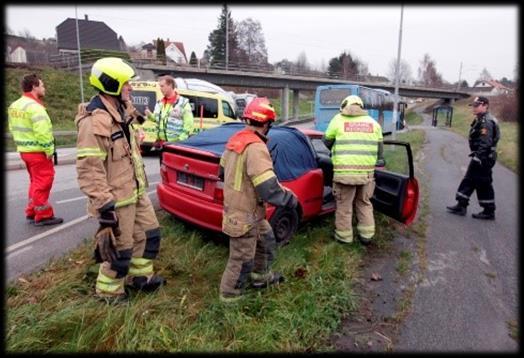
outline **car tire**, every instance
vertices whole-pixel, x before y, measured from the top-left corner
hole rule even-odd
[[[273,230],[276,241],[279,246],[286,245],[297,230],[299,222],[299,216],[296,210],[291,209],[283,207],[280,207],[276,209],[269,222]]]

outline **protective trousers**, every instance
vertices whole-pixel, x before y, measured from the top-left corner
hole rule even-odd
[[[370,200],[373,194],[375,186],[375,181],[371,180],[367,184],[357,185],[342,184],[337,182],[333,182],[333,194],[336,200],[335,225],[335,237],[341,241],[348,242],[352,242],[353,238],[352,221],[353,205],[355,209],[357,221],[357,230],[360,236],[369,239],[373,238],[375,231],[373,208],[372,204]]]
[[[276,242],[273,231],[268,221],[264,219],[260,221],[249,231],[245,235],[238,237],[230,237],[229,242],[229,258],[224,272],[222,276],[220,287],[220,294],[225,295],[234,296],[241,295],[249,277],[252,271],[260,276],[270,273],[270,268],[275,256]]]
[[[456,195],[456,199],[462,206],[467,207],[469,203],[469,198],[476,189],[479,204],[487,212],[495,212],[495,196],[492,181],[492,169],[495,163],[495,161],[491,159],[486,159],[486,162],[481,164],[475,160],[471,160],[468,167],[465,175],[458,188]]]
[[[32,218],[36,221],[40,221],[54,216],[53,208],[51,206],[48,201],[54,178],[55,172],[52,159],[47,158],[46,154],[42,152],[20,152],[21,158],[25,163],[29,174],[30,182],[28,193],[28,203],[25,210],[26,217]]]
[[[147,194],[143,194],[136,203],[115,209],[119,222],[119,228],[120,232],[116,239],[119,258],[115,261],[111,263],[107,262],[103,262],[100,267],[96,285],[96,292],[100,295],[119,295],[124,293],[124,282],[127,275],[131,276],[142,276],[151,277],[154,273],[152,260],[156,258],[159,252],[161,235],[160,234],[159,224],[152,204]]]

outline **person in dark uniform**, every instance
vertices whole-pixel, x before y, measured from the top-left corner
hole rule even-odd
[[[500,130],[497,119],[488,112],[489,100],[485,97],[479,96],[468,106],[472,106],[472,111],[475,116],[469,132],[469,144],[471,152],[469,156],[471,159],[465,175],[458,188],[456,195],[457,204],[453,206],[446,206],[448,212],[458,215],[465,216],[470,197],[476,189],[479,204],[484,210],[471,216],[476,219],[495,220],[495,200],[494,191],[492,183],[492,169],[495,164],[497,157],[496,146],[500,138]]]

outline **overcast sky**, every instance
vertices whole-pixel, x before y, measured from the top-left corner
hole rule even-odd
[[[401,6],[354,6],[263,6],[258,4],[253,6],[229,5],[233,19],[238,22],[250,17],[260,22],[265,38],[269,62],[274,63],[285,58],[295,61],[301,52],[305,52],[308,61],[312,66],[328,65],[330,59],[339,55],[346,50],[368,65],[370,74],[388,76],[390,62],[397,56]],[[515,79],[518,56],[518,7],[514,5],[492,6],[408,6],[404,6],[401,57],[410,64],[412,73],[416,78],[420,62],[426,52],[436,63],[437,70],[448,82],[457,82],[459,75],[460,65],[462,61],[462,78],[472,85],[484,67],[497,79],[504,77]],[[217,4],[201,6],[156,5],[144,7],[134,6],[77,6],[78,18],[88,15],[89,20],[103,21],[130,45],[151,41],[157,37],[183,42],[188,59],[193,50],[199,58],[207,46],[209,33],[217,28],[222,6]],[[75,6],[29,5],[21,6],[7,5],[5,9],[5,23],[8,29],[18,35],[27,31],[37,38],[56,37],[56,26],[69,17],[75,18]]]

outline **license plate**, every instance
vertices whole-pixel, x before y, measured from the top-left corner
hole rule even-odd
[[[203,191],[204,187],[204,179],[190,174],[178,171],[177,172],[177,182],[178,184],[202,191]]]

